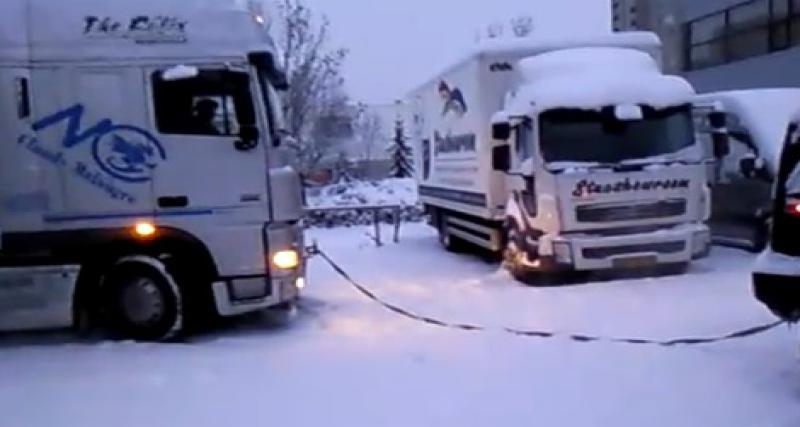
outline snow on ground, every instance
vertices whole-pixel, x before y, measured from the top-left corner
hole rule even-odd
[[[795,332],[782,328],[757,337],[711,346],[667,348],[520,338],[497,332],[464,332],[441,329],[402,318],[361,297],[317,259],[311,265],[309,289],[296,317],[289,323],[274,322],[264,315],[239,320],[213,333],[173,345],[85,342],[58,335],[17,337],[0,339],[0,410],[3,426],[116,426],[166,425],[175,426],[265,425],[296,426],[346,425],[357,426],[654,426],[795,427],[800,424],[800,365]],[[638,279],[545,289],[526,288],[512,281],[498,266],[468,255],[448,254],[439,248],[434,232],[422,224],[405,225],[401,244],[375,248],[363,228],[317,230],[310,236],[355,277],[381,296],[421,313],[449,320],[599,334],[668,338],[678,335],[716,335],[773,319],[751,296],[748,272],[754,257],[734,250],[718,249],[711,259],[697,265],[687,276],[659,279]]]
[[[345,183],[335,184],[310,191],[308,201],[309,207],[316,208],[362,206],[391,205],[414,206],[417,202],[417,183],[412,179],[388,179],[380,181],[356,181]]]

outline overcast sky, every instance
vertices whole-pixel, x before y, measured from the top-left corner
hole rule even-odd
[[[415,86],[422,83],[451,62],[464,54],[475,42],[478,30],[494,22],[506,22],[511,17],[523,14],[534,16],[537,33],[545,34],[576,34],[609,31],[611,24],[610,0],[306,0],[314,9],[327,15],[330,19],[335,43],[350,50],[345,71],[350,93],[354,99],[373,103],[390,101],[402,97]]]

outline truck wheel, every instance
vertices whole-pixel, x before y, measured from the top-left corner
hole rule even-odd
[[[515,228],[511,228],[506,232],[507,240],[505,249],[503,255],[504,265],[514,279],[525,285],[532,287],[553,287],[560,286],[566,283],[567,278],[565,274],[554,272],[545,272],[533,270],[525,266],[523,262],[524,253],[521,248],[523,244],[523,238],[519,231]]]
[[[520,248],[521,236],[516,228],[511,228],[506,231],[507,240],[503,254],[504,264],[506,268],[515,279],[526,284],[531,280],[531,273],[524,266],[521,259],[524,255]]]
[[[464,251],[466,243],[462,240],[448,233],[446,227],[446,218],[444,215],[440,215],[438,222],[438,234],[440,243],[445,250],[456,253]]]
[[[753,253],[760,253],[766,249],[769,244],[770,235],[771,231],[771,223],[773,219],[769,218],[763,222],[765,223],[756,231],[756,236],[753,243],[753,246],[750,251]]]
[[[113,334],[121,338],[145,341],[162,341],[172,338],[181,331],[183,319],[181,295],[175,281],[161,262],[150,257],[131,257],[120,260],[103,278],[102,282],[105,298],[104,306],[107,318],[107,326]]]

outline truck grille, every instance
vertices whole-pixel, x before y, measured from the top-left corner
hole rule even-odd
[[[594,205],[580,206],[576,209],[577,219],[580,222],[588,222],[597,223],[667,218],[685,215],[687,211],[687,203],[685,199],[671,199],[652,203],[627,205],[601,206]]]
[[[681,252],[686,249],[686,243],[682,241],[633,245],[593,248],[586,248],[582,250],[584,258],[589,259],[605,259],[617,256],[641,253],[671,254]]]

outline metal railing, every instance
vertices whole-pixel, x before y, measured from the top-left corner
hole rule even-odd
[[[353,206],[331,207],[318,207],[306,209],[306,215],[311,217],[339,212],[353,212],[358,215],[365,213],[371,217],[374,230],[374,235],[370,236],[377,246],[383,246],[381,227],[384,218],[388,215],[391,219],[391,224],[393,227],[393,234],[392,239],[394,243],[398,243],[400,238],[400,231],[402,220],[402,211],[404,206],[397,204],[391,204],[387,205],[373,205]]]

